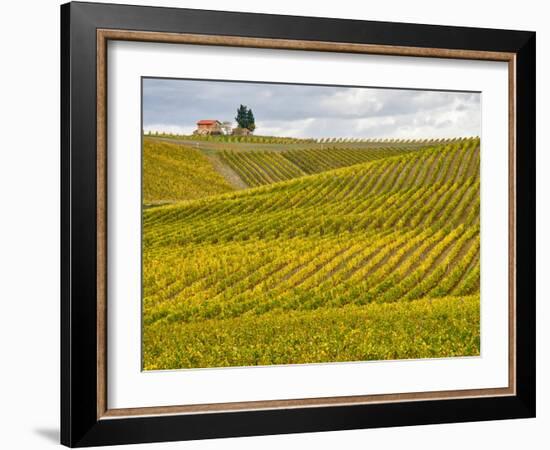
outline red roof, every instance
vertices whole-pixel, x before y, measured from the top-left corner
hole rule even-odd
[[[199,120],[197,123],[197,125],[213,125],[217,123],[219,123],[219,121],[215,120]]]

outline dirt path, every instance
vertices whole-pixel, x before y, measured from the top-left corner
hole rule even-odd
[[[223,176],[231,185],[237,189],[245,189],[250,188],[238,175],[234,170],[222,162],[217,155],[205,155],[209,160],[213,166],[215,170]]]
[[[151,137],[154,139],[201,150],[203,154],[211,163],[215,170],[225,178],[231,186],[238,190],[250,188],[239,176],[233,169],[222,162],[215,152],[207,151],[203,151],[204,149],[201,142],[183,141],[178,139],[158,137]]]

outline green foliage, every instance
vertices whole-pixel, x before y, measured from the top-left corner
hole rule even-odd
[[[252,132],[256,129],[255,120],[252,109],[248,109],[247,114],[247,118],[246,116],[247,122],[247,128]]]
[[[241,104],[237,110],[237,114],[235,118],[235,119],[238,124],[240,128],[247,128],[248,122],[248,110],[246,106]]]
[[[161,203],[171,201],[195,199],[210,195],[226,192],[233,190],[224,178],[215,171],[211,164],[201,152],[192,148],[170,143],[144,138],[143,149],[143,201],[147,204]]]
[[[256,127],[255,124],[255,119],[252,110],[245,105],[241,104],[237,110],[237,114],[235,119],[238,124],[240,128],[247,129],[251,131],[254,131]]]
[[[145,210],[143,216],[143,308],[144,368],[149,369],[414,358],[479,355],[479,141],[474,139],[448,143],[415,152],[396,151],[362,162],[354,162],[354,153],[327,154],[315,161],[307,152],[295,163],[281,153],[238,152],[226,152],[223,157],[249,177],[246,182],[257,187]]]

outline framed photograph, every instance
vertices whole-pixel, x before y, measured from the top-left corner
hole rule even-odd
[[[71,3],[61,6],[62,221],[61,442],[70,447],[535,417],[535,32],[85,3]]]

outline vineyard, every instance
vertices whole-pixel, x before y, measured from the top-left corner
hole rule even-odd
[[[252,187],[290,179],[342,167],[349,166],[381,158],[405,153],[412,150],[391,148],[362,149],[346,148],[329,148],[327,149],[306,149],[286,150],[282,152],[258,151],[254,152],[224,151],[220,153],[221,158],[245,181],[248,186]]]
[[[286,137],[260,136],[258,135],[245,135],[241,136],[233,135],[202,135],[198,134],[186,135],[182,135],[163,133],[148,133],[147,137],[158,137],[184,140],[201,141],[231,142],[244,143],[256,143],[254,144],[265,143],[294,144],[295,143],[314,143],[315,139],[305,139]]]
[[[143,148],[143,197],[145,204],[165,203],[171,201],[192,199],[225,192],[233,190],[230,184],[220,174],[216,172],[200,151],[192,148],[182,148],[169,143],[155,141],[145,138]]]
[[[455,140],[416,148],[388,145],[375,148],[333,147],[291,148],[281,151],[220,149],[212,153],[146,138],[144,148],[144,200],[183,200],[143,210],[143,361],[146,370],[192,367],[214,367],[479,355],[479,278],[480,271],[479,208],[479,139]],[[237,190],[216,169],[213,159],[239,178],[248,188]],[[175,160],[183,170],[175,175],[166,165]]]
[[[359,150],[391,148],[393,149],[414,150],[425,148],[429,146],[436,146],[462,142],[466,139],[427,140],[381,139],[302,139],[283,137],[273,137],[252,135],[246,136],[214,135],[183,135],[163,134],[155,135],[150,133],[145,135],[145,139],[159,141],[176,144],[198,149],[207,154],[216,153],[228,150],[238,152],[247,151],[256,152],[260,151],[281,152],[292,150],[359,149]]]

